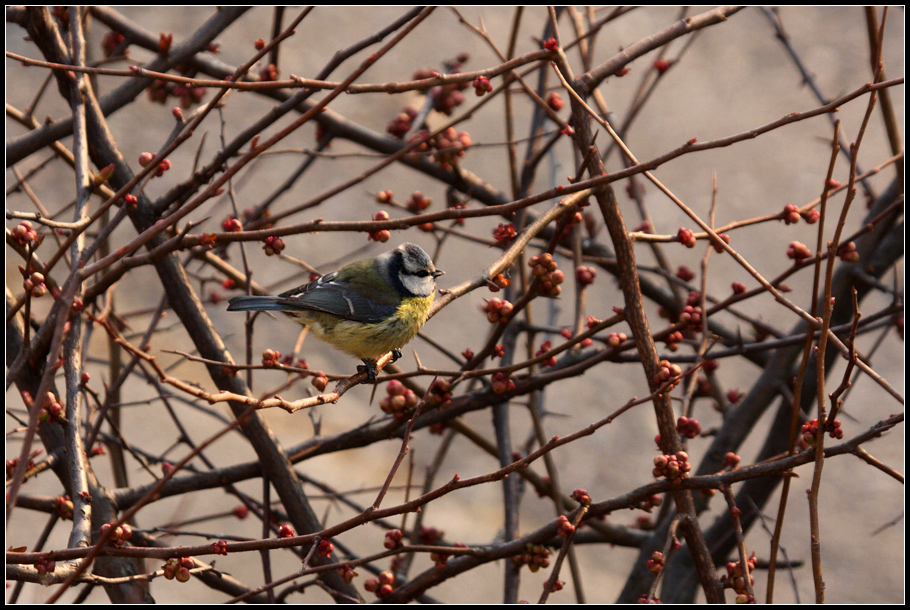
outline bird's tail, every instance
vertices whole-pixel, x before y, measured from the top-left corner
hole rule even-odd
[[[228,311],[249,311],[272,310],[281,310],[287,307],[278,302],[277,297],[271,296],[237,296],[229,299]]]

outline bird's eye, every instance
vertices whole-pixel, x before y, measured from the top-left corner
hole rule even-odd
[[[426,277],[429,275],[429,271],[425,270],[421,270],[416,273],[416,275],[419,277]]]

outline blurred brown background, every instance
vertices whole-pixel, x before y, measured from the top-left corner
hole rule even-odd
[[[681,63],[667,74],[625,138],[640,161],[652,158],[693,138],[705,141],[737,133],[818,106],[759,9],[750,7],[723,24],[702,30]],[[787,202],[802,206],[818,197],[828,164],[831,123],[822,115],[733,146],[684,156],[659,168],[655,174],[692,208],[706,218],[715,171],[718,184],[717,224],[779,211]],[[823,565],[829,603],[900,603],[903,598],[903,489],[892,479],[849,456],[827,462],[821,488]],[[650,408],[642,407],[555,455],[565,491],[583,486],[597,502],[650,482],[654,424]],[[832,98],[872,81],[863,8],[781,8],[784,25],[822,90]],[[281,48],[281,76],[312,77],[336,52],[394,20],[406,10],[400,7],[318,7]],[[471,54],[466,71],[497,65],[496,56],[446,8],[440,8],[358,82],[404,81],[419,67],[437,68],[463,50]],[[638,366],[609,364],[551,388],[545,397],[550,434],[568,435],[648,390]],[[426,523],[445,531],[446,539],[470,544],[491,540],[502,525],[500,485],[494,483],[453,493],[432,504]],[[294,220],[365,220],[378,210],[371,193],[390,188],[403,200],[418,189],[444,206],[444,192],[436,182],[407,168],[395,166]],[[381,483],[400,447],[397,441],[307,461],[298,469],[343,491]],[[776,602],[813,601],[806,496],[812,468],[803,466],[793,487],[782,543],[791,559],[805,562],[795,573],[795,592],[786,573],[779,573]],[[372,256],[405,239],[434,247],[425,234],[394,232],[388,245],[367,243],[363,234],[316,233],[287,239],[288,253],[326,272],[356,257]],[[464,125],[475,143],[463,165],[504,192],[509,192],[502,104],[493,102]],[[309,124],[278,145],[284,152],[263,156],[233,182],[241,208],[256,205],[301,162],[299,150],[315,147],[314,130]],[[111,129],[127,161],[160,148],[172,126],[171,106],[151,104],[144,98],[108,118]],[[784,252],[792,239],[813,245],[816,227],[768,223],[732,234],[735,248],[766,277],[773,277],[791,265]],[[275,207],[279,210],[301,203],[373,165],[378,160],[357,147],[336,138],[326,158]],[[638,551],[578,546],[589,602],[614,602]],[[487,291],[478,291],[454,302],[426,325],[425,332],[457,354],[485,335],[479,308]],[[638,8],[607,26],[596,39],[598,61],[677,20],[678,7]],[[151,389],[134,382],[124,424],[127,436],[141,429],[146,451],[162,451],[175,441],[175,431],[163,423]],[[407,102],[419,104],[422,96],[342,95],[330,109],[378,133]],[[176,43],[195,30],[214,9],[189,7],[125,7],[118,10],[150,32],[172,32]],[[502,564],[492,563],[430,591],[434,598],[450,602],[487,603],[501,599]],[[236,66],[250,58],[256,38],[269,38],[273,11],[256,7],[219,39],[221,61]],[[843,418],[848,438],[900,408],[875,385],[861,376]],[[141,525],[233,508],[235,501],[217,490],[159,502],[137,515]],[[368,387],[358,387],[336,404],[314,409],[325,435],[351,428],[379,414]],[[497,251],[449,240],[437,262],[447,288],[473,276],[497,257]],[[193,142],[171,157],[175,169],[147,187],[152,198],[185,179],[204,131],[201,159],[208,160],[220,144],[219,116],[213,113]],[[157,306],[160,297],[157,276],[147,268],[131,274],[116,290],[120,312]],[[48,71],[7,60],[6,103],[20,109],[29,105]],[[229,139],[275,103],[252,93],[234,93],[223,110],[224,138]],[[623,119],[634,89],[656,54],[632,62],[628,76],[608,79],[600,89],[618,120]],[[463,478],[495,470],[496,462],[463,439],[457,437],[439,484],[457,472]],[[282,291],[303,281],[290,264],[263,257],[255,243],[248,247],[259,281]],[[72,176],[59,163],[30,185],[46,205],[57,206],[72,199]],[[464,7],[460,12],[474,24],[483,23],[501,49],[506,47],[514,8]],[[883,55],[889,78],[904,75],[904,13],[890,10]],[[259,318],[254,357],[265,347],[291,352],[298,330],[285,320]],[[883,377],[903,391],[903,345],[892,332],[871,363]],[[302,442],[314,432],[311,418],[274,411],[265,414],[285,447]],[[181,585],[157,580],[151,588],[158,602],[203,603],[218,598],[197,582]],[[336,373],[352,373],[355,361],[308,338],[302,354],[314,368]],[[568,140],[559,144],[539,175],[537,191],[562,183],[575,169]],[[243,357],[243,316],[227,313],[223,302],[207,310],[237,360]],[[658,234],[693,225],[651,186],[646,191]],[[725,296],[733,280],[755,285],[729,257],[711,256],[709,290]],[[601,271],[589,295],[589,313],[603,319],[622,299],[615,282]],[[795,316],[766,296],[750,300],[740,308],[786,331],[796,323]],[[860,163],[865,170],[891,157],[877,111],[864,141]],[[526,8],[517,52],[536,50],[547,15],[543,7]],[[901,470],[903,462],[903,426],[867,447],[877,458]],[[256,459],[242,438],[227,436],[208,452],[224,465]],[[252,556],[218,557],[218,567],[255,586],[262,573]],[[522,507],[523,532],[553,519],[552,506],[528,492]],[[719,371],[727,388],[749,388],[760,370],[732,360]],[[418,482],[440,440],[423,431],[410,442]],[[21,537],[35,532],[34,514],[19,508],[7,530],[7,546],[31,543]],[[177,323],[152,348],[164,364],[179,360],[161,349],[193,350]],[[413,349],[427,366],[451,368],[451,363],[419,339],[404,349],[403,367],[413,367]],[[374,527],[339,538],[361,554],[379,551],[382,534]],[[198,529],[258,538],[260,524],[228,518]],[[854,140],[868,99],[864,97],[841,108],[842,134]],[[216,199],[191,216],[196,220],[212,215],[204,230],[215,232],[230,208],[226,199]],[[18,26],[7,24],[7,50],[31,57],[40,57]],[[43,96],[34,115],[64,119],[68,112],[54,90]],[[703,248],[667,247],[673,263],[697,269]],[[522,599],[536,600],[548,571],[522,575]],[[812,276],[803,272],[792,283],[791,300],[807,308]],[[183,406],[200,441],[221,425]],[[203,366],[182,362],[172,373],[211,387]],[[746,547],[767,558],[769,534],[757,526],[748,533]],[[23,493],[59,494],[57,480],[45,476],[24,486]],[[489,412],[468,414],[467,422],[492,438]],[[292,557],[273,553],[273,573],[280,576],[297,567]],[[523,410],[515,409],[512,419],[516,439],[524,439],[530,427]],[[465,229],[486,238],[499,219],[475,219]],[[572,302],[554,302],[553,325],[571,321]],[[638,225],[638,214],[622,188],[617,189],[629,227]],[[7,286],[21,291],[16,257],[7,255]],[[316,502],[330,523],[350,515],[327,502]],[[49,591],[30,585],[19,603],[45,600]],[[7,198],[7,209],[31,210],[25,196],[19,192]],[[848,231],[857,229],[865,210],[861,196],[850,216]],[[96,58],[105,27],[95,22],[89,40]],[[339,81],[365,56],[363,52],[329,77]],[[890,168],[870,181],[881,192],[895,174]],[[282,375],[258,377],[258,391],[281,384]],[[65,545],[66,528],[58,526],[46,548]],[[863,310],[873,311],[889,302],[882,294],[868,298]],[[520,103],[516,124],[523,138],[529,106]],[[719,497],[701,520],[706,527],[723,507]],[[694,439],[689,452],[697,460],[710,439]],[[904,88],[889,90],[903,120]],[[756,572],[758,601],[764,601],[765,571]],[[133,62],[149,61],[152,54],[131,46]],[[847,162],[840,157],[834,178],[847,181]],[[612,514],[611,522],[632,523],[637,513]],[[118,84],[117,78],[100,77],[102,94]],[[311,603],[328,599],[314,588],[302,600]],[[654,264],[647,247],[635,250],[644,265]],[[100,383],[105,370],[91,361],[87,368]],[[744,463],[751,463],[757,444],[740,450]],[[7,119],[7,141],[24,131]],[[104,458],[92,462],[101,477],[108,476]],[[147,318],[139,316],[130,323],[137,332],[145,329]],[[91,338],[102,357],[104,340],[96,330]],[[703,429],[719,423],[703,408]],[[149,480],[139,468],[130,473],[135,483]],[[18,442],[9,441],[6,459],[18,454]],[[88,600],[103,604],[107,599],[99,589]],[[872,532],[895,519],[899,523],[873,537]],[[551,601],[574,600],[569,588]],[[259,481],[240,486],[258,496]],[[562,37],[572,38],[568,23],[560,21]],[[400,490],[386,499],[387,506],[402,500]],[[201,539],[188,537],[172,543],[198,544]],[[356,496],[369,505],[375,491]],[[22,402],[13,390],[7,404]],[[124,244],[132,230],[117,233]],[[33,167],[38,154],[19,168]],[[774,515],[776,498],[764,512]],[[578,73],[577,54],[568,53]],[[830,379],[840,379],[840,363]]]

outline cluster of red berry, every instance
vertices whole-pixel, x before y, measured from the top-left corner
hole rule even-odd
[[[754,598],[749,597],[746,582],[746,574],[743,568],[741,561],[731,561],[726,564],[726,568],[727,574],[720,577],[721,582],[733,589],[738,594],[736,599],[737,603],[754,603]],[[746,561],[749,569],[748,579],[750,588],[754,584],[755,580],[751,575],[757,564],[757,559],[754,552]]]
[[[550,253],[543,253],[531,257],[528,264],[532,269],[532,274],[540,280],[540,290],[545,296],[552,297],[558,296],[561,292],[561,285],[565,278],[563,272],[557,268],[557,264]]]
[[[679,451],[674,454],[659,455],[654,458],[654,462],[653,477],[658,478],[663,477],[674,483],[680,483],[691,469],[691,465],[688,460],[687,452]]]
[[[419,402],[419,399],[413,391],[405,387],[402,382],[393,379],[389,381],[386,387],[387,395],[382,398],[379,403],[381,409],[386,413],[391,415],[397,419],[405,419],[412,413]]]
[[[525,552],[512,557],[512,561],[519,567],[527,565],[531,572],[536,572],[543,568],[547,568],[550,562],[549,558],[550,552],[548,548],[543,545],[528,543],[525,548]]]
[[[195,567],[195,563],[193,559],[189,557],[183,557],[179,558],[172,558],[168,559],[162,568],[166,579],[171,580],[176,580],[182,583],[188,582],[190,578],[190,574],[189,570]]]

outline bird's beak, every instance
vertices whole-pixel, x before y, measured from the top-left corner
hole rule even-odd
[[[434,279],[444,274],[445,272],[442,270],[438,270],[438,269],[431,273],[431,275],[435,278]]]

